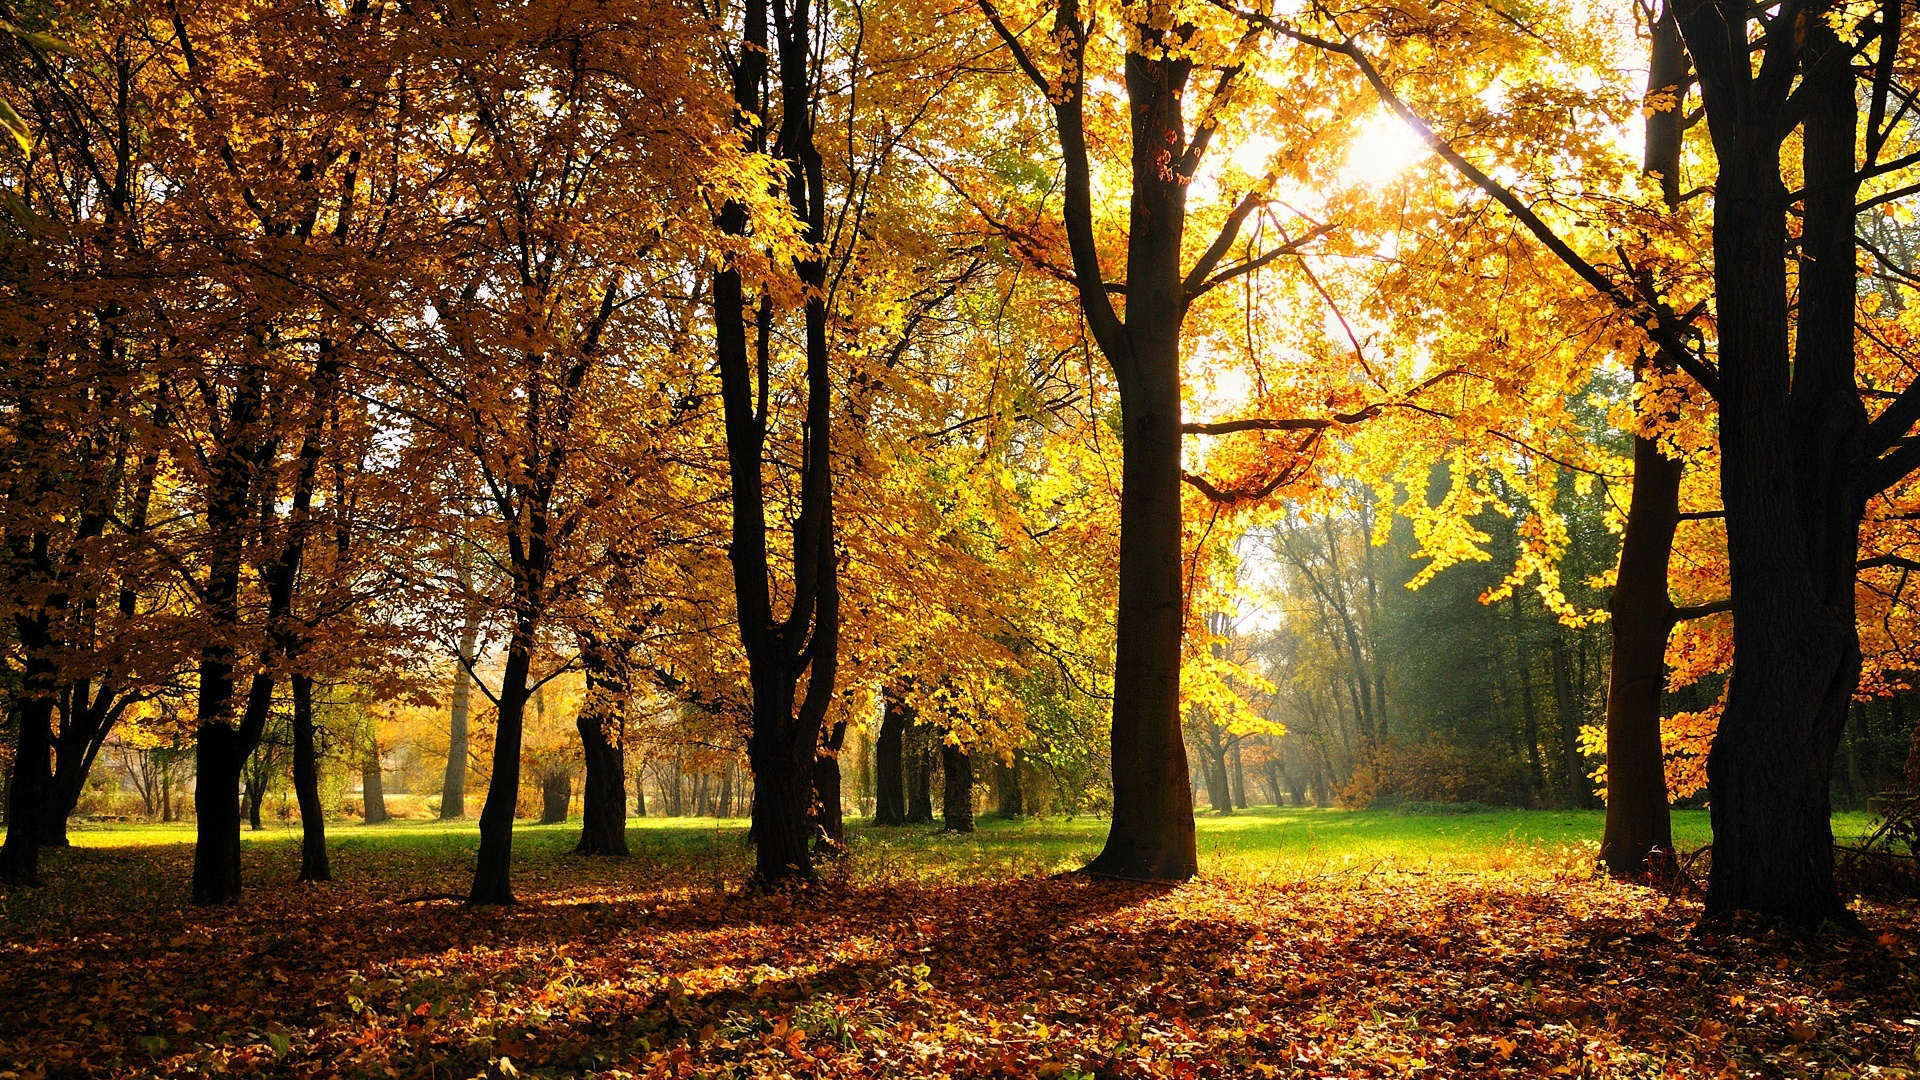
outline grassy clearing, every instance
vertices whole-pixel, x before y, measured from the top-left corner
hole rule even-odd
[[[1585,875],[1593,865],[1603,825],[1602,812],[1508,810],[1463,814],[1300,808],[1257,807],[1225,817],[1203,812],[1196,821],[1204,876],[1239,882],[1294,882],[1350,877],[1510,875],[1535,878]],[[1100,849],[1107,823],[1094,818],[1025,820],[982,819],[973,835],[941,834],[931,827],[851,828],[853,857],[837,872],[850,883],[964,883],[1047,875],[1081,866]],[[629,842],[644,877],[688,888],[729,888],[745,876],[748,858],[742,819],[650,818],[629,820]],[[335,865],[343,872],[379,851],[381,861],[401,856],[415,864],[411,878],[438,873],[438,883],[421,891],[460,892],[478,841],[475,822],[397,821],[371,826],[348,821],[328,824]],[[124,858],[138,858],[140,850],[192,844],[193,825],[77,825],[70,833],[76,848],[112,850]],[[531,871],[542,872],[568,852],[577,837],[577,821],[543,827],[523,822],[516,827],[516,852]],[[268,875],[291,855],[299,830],[277,825],[242,834]],[[1674,813],[1676,844],[1683,851],[1699,847],[1711,838],[1706,811],[1684,810]],[[1865,834],[1872,818],[1861,812],[1835,815],[1835,834],[1843,839]]]

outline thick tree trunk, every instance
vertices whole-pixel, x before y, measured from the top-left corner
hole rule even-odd
[[[1600,856],[1612,874],[1632,877],[1648,870],[1665,873],[1674,849],[1661,733],[1666,644],[1674,618],[1668,591],[1668,567],[1677,521],[1682,463],[1663,454],[1654,439],[1634,438],[1634,478],[1615,587],[1609,605],[1612,616],[1612,654],[1606,716],[1607,784],[1606,820]]]
[[[224,724],[202,725],[197,734],[194,806],[197,819],[197,834],[192,881],[192,896],[195,904],[216,904],[237,901],[241,890],[240,828],[241,824],[240,799],[241,773],[251,747],[241,735]]]
[[[538,824],[547,825],[566,822],[569,813],[572,790],[571,784],[572,776],[571,771],[563,768],[553,768],[542,773],[542,815]]]
[[[370,747],[368,760],[362,765],[363,809],[363,822],[369,825],[382,823],[390,819],[384,798],[383,771],[380,762],[379,746],[375,744]]]
[[[576,854],[591,855],[627,856],[629,852],[626,835],[626,812],[624,723],[609,715],[606,707],[583,708],[576,722],[585,752],[582,835],[574,850]]]
[[[755,778],[751,826],[755,845],[755,882],[763,888],[788,880],[802,880],[812,878],[812,816],[810,812],[814,796],[813,751],[810,745],[801,761],[791,752],[750,751],[749,757]]]
[[[293,782],[302,824],[302,860],[297,880],[305,882],[331,881],[331,873],[325,837],[324,812],[319,792],[316,730],[313,713],[313,683],[310,677],[296,672],[291,675],[293,759]]]
[[[971,756],[964,747],[952,742],[943,742],[941,749],[944,779],[942,807],[944,832],[971,833],[975,831],[973,800],[974,773]]]
[[[469,750],[469,726],[472,680],[468,667],[474,662],[480,622],[477,605],[470,608],[467,619],[462,628],[449,713],[449,746],[439,816],[441,820],[456,820],[465,816],[464,800]]]
[[[1721,490],[1726,516],[1736,653],[1727,702],[1708,761],[1715,843],[1705,907],[1709,915],[1740,909],[1775,916],[1804,927],[1851,919],[1834,886],[1829,784],[1834,756],[1861,665],[1854,602],[1859,523],[1864,507],[1866,417],[1853,372],[1856,105],[1849,51],[1815,8],[1790,40],[1767,39],[1766,71],[1797,63],[1803,71],[1790,106],[1802,115],[1803,187],[1793,351],[1788,351],[1787,194],[1778,155],[1790,105],[1781,82],[1776,99],[1752,101],[1747,41],[1729,49],[1720,13],[1688,4],[1678,10],[1695,58],[1720,166],[1715,202],[1716,318],[1720,334]]]
[[[907,823],[907,810],[904,750],[905,735],[910,722],[909,709],[898,694],[890,690],[884,697],[884,709],[876,743],[876,804],[874,824],[881,826],[899,826]]]
[[[1241,751],[1241,739],[1235,736],[1230,743],[1228,753],[1228,760],[1230,771],[1230,786],[1234,805],[1238,809],[1244,810],[1249,808],[1245,772]]]
[[[479,823],[481,839],[474,878],[467,902],[472,905],[513,904],[514,900],[510,878],[512,836],[521,778],[521,749],[525,710],[529,695],[527,680],[531,665],[532,621],[523,617],[509,646],[497,714],[497,727],[490,780]]]
[[[18,721],[18,739],[7,796],[7,833],[4,843],[0,845],[0,883],[38,885],[39,815],[47,811],[51,746],[51,721],[54,703],[50,696],[23,696],[16,706]]]

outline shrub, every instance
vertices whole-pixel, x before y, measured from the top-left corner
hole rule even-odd
[[[1337,796],[1341,806],[1354,809],[1377,805],[1518,805],[1526,803],[1527,783],[1523,765],[1515,762],[1446,743],[1436,736],[1420,744],[1388,739],[1367,752]]]

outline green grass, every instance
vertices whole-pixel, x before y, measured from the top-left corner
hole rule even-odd
[[[1465,814],[1398,813],[1388,809],[1359,810],[1259,807],[1224,817],[1202,811],[1197,820],[1202,874],[1238,880],[1279,881],[1384,876],[1510,874],[1539,877],[1590,872],[1603,825],[1602,812],[1507,810]],[[839,872],[854,881],[976,881],[1053,873],[1079,866],[1099,850],[1107,823],[1093,818],[1007,821],[984,817],[974,835],[944,835],[929,827],[873,828],[850,822],[853,856]],[[719,886],[744,876],[748,856],[742,819],[652,818],[630,820],[629,841],[637,861],[688,886]],[[475,822],[396,821],[374,826],[348,822],[329,822],[328,836],[337,863],[377,855],[441,867],[455,879],[478,845]],[[193,825],[75,824],[70,833],[75,847],[117,849],[122,856],[134,849],[191,844]],[[566,854],[577,837],[577,822],[542,827],[523,822],[516,827],[516,855],[529,865],[548,864]],[[1684,852],[1710,839],[1706,811],[1675,811],[1675,843]],[[274,825],[242,836],[249,845],[296,846],[298,828]],[[1862,836],[1871,819],[1861,812],[1835,815],[1836,836]]]

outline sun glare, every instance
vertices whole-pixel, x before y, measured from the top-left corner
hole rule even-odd
[[[1428,149],[1418,134],[1398,118],[1381,111],[1349,145],[1342,176],[1350,183],[1379,187],[1390,183],[1406,168],[1427,153]]]

